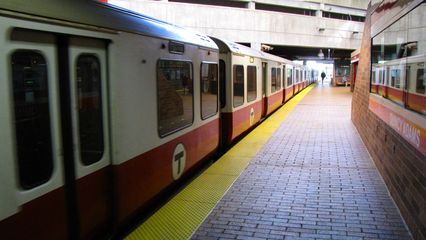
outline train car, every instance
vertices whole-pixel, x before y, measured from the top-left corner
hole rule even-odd
[[[219,62],[220,96],[221,118],[221,141],[224,146],[228,145],[249,129],[259,122],[262,116],[263,107],[262,84],[262,57],[261,52],[242,45],[212,37],[220,49]]]
[[[335,61],[334,67],[334,71],[333,82],[335,86],[346,86],[349,84],[350,86],[350,63],[347,61]]]
[[[242,45],[217,38],[211,37],[219,47],[220,53],[219,67],[221,114],[221,141],[224,147],[229,145],[244,133],[253,127],[263,118],[269,115],[281,106],[284,101],[284,88],[285,66],[291,66],[292,62],[283,58],[253,49]],[[291,97],[293,93],[287,96]]]
[[[285,59],[266,53],[262,53],[262,57],[263,79],[263,96],[264,94],[263,116],[269,115],[282,105],[284,96],[283,80],[284,74],[283,66],[284,66]]]
[[[310,85],[314,83],[318,78],[318,71],[311,68],[307,68],[308,70],[308,85]]]
[[[0,136],[5,140],[0,147],[0,230],[2,239],[62,239],[101,238],[123,224],[158,195],[217,149],[219,142],[218,71],[218,47],[210,38],[148,17],[91,1],[70,1],[36,0],[32,1],[4,0],[0,2],[0,69],[0,107],[2,114],[0,121]],[[260,100],[260,93],[256,94],[255,102]]]

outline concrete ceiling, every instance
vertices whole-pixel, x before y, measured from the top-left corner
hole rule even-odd
[[[354,50],[348,49],[325,48],[321,48],[324,55],[324,59],[319,59],[318,55],[320,48],[297,47],[291,46],[270,46],[274,48],[267,52],[272,54],[277,55],[290,60],[350,60],[351,54]]]

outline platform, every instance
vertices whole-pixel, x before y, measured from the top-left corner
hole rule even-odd
[[[129,239],[301,239],[412,239],[376,168],[350,119],[351,95],[347,87],[330,87],[327,83],[309,87],[295,97],[265,121],[163,207],[126,238]]]

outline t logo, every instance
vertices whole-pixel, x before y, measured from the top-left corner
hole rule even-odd
[[[173,156],[172,161],[172,171],[173,179],[176,180],[181,176],[184,171],[186,162],[186,151],[183,144],[181,143],[180,143],[176,145]]]

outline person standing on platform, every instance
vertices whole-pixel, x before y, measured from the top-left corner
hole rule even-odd
[[[324,79],[326,76],[325,72],[324,71],[321,73],[322,83],[323,84]]]

